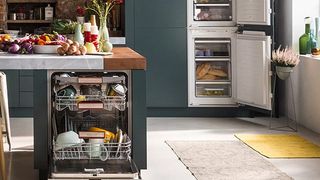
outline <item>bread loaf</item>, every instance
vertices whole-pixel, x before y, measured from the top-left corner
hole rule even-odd
[[[211,67],[212,66],[208,63],[204,63],[200,65],[197,67],[196,73],[197,79],[201,79],[203,77],[210,71]]]
[[[209,74],[207,74],[200,79],[198,80],[216,80],[219,78],[217,76]]]
[[[210,71],[208,71],[208,74],[221,77],[227,77],[228,76],[226,72],[222,70],[218,69],[210,69]]]

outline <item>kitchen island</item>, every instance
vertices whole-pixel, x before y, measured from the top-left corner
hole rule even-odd
[[[98,55],[74,56],[42,55],[22,55],[0,54],[0,69],[5,70],[34,70],[34,110],[33,114],[34,122],[34,168],[39,170],[39,179],[47,179],[52,165],[52,142],[50,120],[51,101],[50,92],[50,84],[52,72],[71,72],[75,71],[90,72],[102,72],[125,71],[128,75],[130,85],[128,89],[129,95],[129,99],[128,104],[131,108],[128,115],[131,119],[130,127],[131,131],[132,149],[132,157],[136,164],[139,170],[146,168],[146,86],[146,59],[131,49],[126,47],[117,47],[113,49],[113,54],[102,56]]]

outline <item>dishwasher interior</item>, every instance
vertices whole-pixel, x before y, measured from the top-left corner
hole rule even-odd
[[[50,140],[52,143],[50,148],[52,152],[50,155],[51,163],[50,179],[63,179],[68,178],[81,179],[85,178],[90,179],[140,179],[139,172],[132,158],[131,149],[131,143],[130,91],[130,73],[126,72],[53,72],[51,75],[51,83],[50,87],[51,99],[51,117]]]

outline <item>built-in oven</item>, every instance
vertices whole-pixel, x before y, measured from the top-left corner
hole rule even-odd
[[[132,154],[131,139],[132,135],[131,108],[131,96],[130,73],[125,71],[121,72],[107,72],[101,71],[93,72],[69,71],[67,72],[51,72],[50,101],[50,126],[49,131],[51,144],[50,142],[49,146],[51,150],[49,155],[51,164],[49,176],[50,179],[140,179],[139,172],[132,158]]]
[[[194,26],[202,27],[209,26],[207,27],[214,26],[234,26],[236,21],[235,16],[235,0],[192,0],[188,2],[188,21],[189,27]]]

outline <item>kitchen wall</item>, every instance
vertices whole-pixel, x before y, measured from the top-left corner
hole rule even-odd
[[[298,122],[302,125],[308,128],[320,133],[320,112],[318,109],[318,104],[320,101],[320,95],[316,92],[320,92],[320,81],[319,77],[320,67],[320,61],[308,59],[301,59],[302,61],[300,65],[295,68],[291,76],[293,84],[293,88],[294,100],[292,97],[291,87],[289,83],[290,79],[285,82],[281,82],[280,87],[280,113],[291,118],[293,117],[293,99],[295,102],[295,108]],[[320,16],[320,2],[317,0],[280,0],[279,9],[280,7],[279,16],[279,39],[281,45],[288,46],[292,46],[298,53],[299,47],[299,38],[304,32],[304,17],[308,16],[313,17]]]

